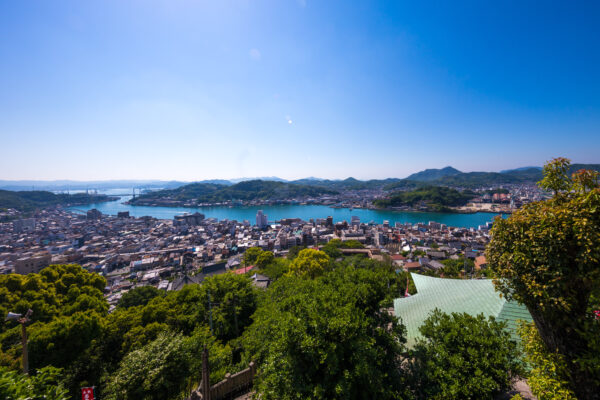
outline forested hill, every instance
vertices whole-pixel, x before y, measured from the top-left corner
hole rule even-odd
[[[31,211],[36,209],[60,205],[77,205],[110,200],[111,198],[105,195],[92,195],[84,193],[68,194],[56,194],[46,191],[14,191],[0,190],[0,209],[7,209],[11,208],[23,211]]]
[[[447,167],[443,169],[432,169],[419,172],[408,177],[405,181],[418,182],[426,182],[433,185],[440,185],[454,187],[464,187],[469,188],[482,187],[503,184],[534,183],[542,179],[543,175],[541,169],[537,167],[522,168],[500,172],[461,172],[451,167]],[[581,169],[588,169],[600,171],[600,164],[572,164],[569,170],[569,174]],[[387,190],[398,189],[407,184],[397,183],[386,186]]]
[[[394,193],[389,198],[377,200],[373,203],[379,207],[393,207],[408,206],[413,207],[422,205],[433,211],[447,211],[449,207],[453,207],[465,205],[475,195],[470,192],[460,192],[454,189],[444,187],[426,186],[414,190]]]
[[[145,194],[131,201],[132,204],[143,203],[154,200],[165,199],[180,201],[194,200],[204,203],[213,203],[237,200],[245,201],[258,200],[279,200],[306,197],[311,197],[329,194],[336,194],[337,191],[324,187],[288,183],[275,181],[252,180],[250,181],[244,181],[230,186],[217,184],[203,183],[197,183],[186,185],[176,189],[158,191]]]
[[[440,169],[427,169],[423,171],[413,174],[407,177],[406,180],[419,181],[432,181],[448,176],[452,176],[457,175],[462,173],[462,172],[450,166]]]

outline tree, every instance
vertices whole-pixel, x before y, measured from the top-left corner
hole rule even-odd
[[[262,253],[263,252],[261,248],[257,247],[254,247],[247,249],[243,256],[243,262],[245,266],[254,265],[256,262],[258,258]]]
[[[564,377],[568,375],[563,357],[556,353],[550,353],[542,341],[533,323],[529,324],[521,323],[518,328],[519,333],[526,361],[530,369],[527,374],[528,378],[528,383],[534,395],[540,400],[576,400],[575,396],[569,388],[569,382],[564,380]]]
[[[0,275],[0,311],[6,312],[10,311],[24,313],[29,309],[33,309],[32,322],[49,322],[60,315],[72,315],[78,312],[93,310],[102,315],[106,314],[109,306],[103,296],[103,290],[106,285],[106,280],[98,274],[88,272],[79,265],[72,264],[70,265],[52,265],[44,269],[38,274],[29,274],[25,276],[16,274]],[[12,328],[13,324],[0,324],[0,333]],[[4,347],[10,343],[3,343]]]
[[[304,279],[293,275],[284,277],[275,282],[267,292],[267,296],[254,316],[254,322],[245,333],[243,339],[247,360],[256,360],[260,370],[257,390],[263,399],[391,399],[400,398],[404,390],[401,379],[400,358],[404,341],[404,329],[395,319],[382,309],[388,290],[386,282],[374,271],[347,266],[331,271],[315,279]]]
[[[252,281],[248,277],[231,273],[216,275],[215,276],[205,279],[200,289],[202,301],[199,307],[203,308],[205,316],[209,317],[208,303],[210,294],[210,302],[214,303],[210,312],[212,313],[213,332],[216,337],[221,340],[227,341],[237,337],[241,334],[246,326],[250,325],[252,315],[255,311],[257,306],[257,289],[252,285]],[[207,317],[204,323],[209,322]]]
[[[289,259],[285,258],[275,258],[271,263],[262,268],[261,268],[260,272],[265,275],[269,277],[270,279],[275,280],[281,277],[289,272],[289,267],[291,263]]]
[[[260,269],[264,268],[268,265],[272,263],[274,260],[274,256],[272,252],[268,251],[262,251],[257,258],[255,262],[256,266]]]
[[[322,247],[322,251],[326,253],[329,257],[330,259],[335,260],[339,258],[343,255],[341,251],[339,250],[341,242],[341,240],[337,239],[331,239],[327,244]]]
[[[505,324],[498,322],[492,317],[486,320],[483,314],[475,317],[465,313],[448,315],[436,309],[428,318],[419,329],[424,338],[418,341],[413,351],[413,359],[411,367],[413,381],[412,386],[417,398],[432,399],[479,399],[490,398],[510,387],[512,378],[522,372],[522,366],[518,360],[517,344],[510,337],[510,333],[505,330]]]
[[[599,399],[600,395],[598,388],[600,384],[600,326],[592,311],[599,309],[600,273],[600,189],[598,185],[598,173],[593,171],[579,171],[568,178],[569,161],[561,158],[548,163],[544,168],[544,177],[540,183],[541,187],[554,193],[551,199],[526,205],[506,220],[497,218],[492,229],[492,238],[486,252],[488,263],[497,277],[494,282],[497,288],[509,299],[514,299],[527,306],[547,351],[560,354],[566,364],[562,379],[569,381],[570,387],[579,399]]]
[[[190,374],[190,356],[185,350],[185,342],[183,336],[164,333],[160,335],[157,339],[140,349],[127,354],[120,364],[118,370],[110,376],[106,385],[105,398],[109,400],[127,400],[131,399],[150,400],[157,400],[172,399],[182,393],[186,386],[186,379]]]
[[[25,375],[15,371],[12,371],[4,367],[0,367],[0,398],[7,400],[19,400],[23,399],[34,400],[65,400],[69,399],[67,391],[60,382],[61,370],[53,367],[47,367],[37,370],[35,374],[31,376]]]
[[[305,248],[304,246],[291,246],[293,247],[289,248],[287,256],[287,259],[292,260],[296,257],[301,250]]]
[[[140,305],[145,306],[152,299],[157,296],[161,296],[164,292],[152,286],[144,286],[135,288],[125,293],[120,300],[117,306],[121,308],[127,308]]]
[[[101,336],[102,332],[103,318],[92,310],[84,313],[79,312],[71,316],[60,317],[47,324],[35,324],[30,327],[29,350],[29,360],[32,368],[36,368],[50,365],[61,368],[68,368],[70,364],[83,354],[86,349],[90,346],[92,341]]]
[[[313,249],[303,249],[293,261],[290,266],[290,273],[300,276],[306,276],[312,278],[323,274],[329,264],[330,260],[325,252]]]

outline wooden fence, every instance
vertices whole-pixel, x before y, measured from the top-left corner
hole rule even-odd
[[[223,380],[210,387],[210,397],[206,397],[198,390],[194,391],[188,400],[203,400],[207,399],[214,400],[223,400],[232,399],[239,395],[248,392],[252,386],[254,378],[256,374],[256,366],[254,362],[250,362],[249,367],[232,375],[228,373],[225,376]]]

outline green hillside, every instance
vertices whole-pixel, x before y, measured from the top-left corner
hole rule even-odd
[[[446,211],[451,207],[461,206],[466,204],[470,199],[474,197],[474,194],[470,192],[460,192],[452,188],[433,186],[427,186],[412,191],[396,192],[386,199],[375,200],[374,204],[379,207],[392,207],[409,206],[413,207],[422,204],[426,205],[429,210],[436,211]]]
[[[211,203],[228,201],[275,200],[281,200],[302,197],[310,197],[338,193],[337,191],[322,187],[288,183],[275,181],[252,180],[242,182],[229,186],[214,184],[203,184],[201,183],[186,185],[176,189],[158,191],[145,194],[130,202],[133,204],[154,199],[171,199],[180,201],[195,200],[202,202]]]
[[[36,209],[60,205],[68,205],[87,204],[95,202],[107,201],[111,197],[104,195],[90,195],[85,193],[67,194],[56,194],[46,191],[14,191],[0,190],[0,209],[6,209],[11,208],[23,211],[31,211]]]
[[[428,181],[432,181],[448,176],[452,176],[457,175],[462,173],[462,172],[450,166],[440,169],[427,169],[423,171],[413,174],[406,178],[408,180],[418,181],[422,181],[426,182]]]
[[[535,183],[542,179],[543,175],[541,169],[534,167],[529,168],[523,168],[511,170],[503,172],[467,172],[469,173],[460,172],[457,174],[447,175],[433,180],[429,179],[436,174],[434,172],[425,174],[428,171],[441,171],[439,170],[426,170],[416,174],[411,175],[411,180],[415,180],[432,184],[454,187],[459,187],[472,188],[506,184],[514,184]],[[600,164],[572,164],[568,172],[572,173],[580,169],[590,169],[600,171]]]

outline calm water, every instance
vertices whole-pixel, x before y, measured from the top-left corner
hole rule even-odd
[[[268,217],[268,221],[275,221],[284,218],[300,218],[306,221],[312,218],[325,218],[332,215],[334,222],[346,220],[350,222],[352,216],[358,216],[362,222],[373,222],[381,224],[385,220],[389,220],[390,224],[397,222],[404,223],[408,222],[412,223],[433,221],[445,224],[449,226],[475,228],[479,225],[485,225],[487,221],[492,221],[496,214],[487,213],[465,214],[422,212],[404,212],[361,209],[336,209],[320,205],[292,205],[237,207],[232,208],[226,207],[200,207],[196,208],[178,207],[157,207],[133,206],[122,204],[131,197],[123,197],[119,200],[110,202],[71,207],[76,210],[85,211],[95,208],[105,214],[115,215],[120,211],[129,211],[130,215],[135,217],[150,216],[161,219],[172,219],[175,215],[179,215],[187,212],[192,213],[197,211],[205,214],[207,218],[227,219],[240,221],[247,220],[254,224],[257,211],[261,208]]]

